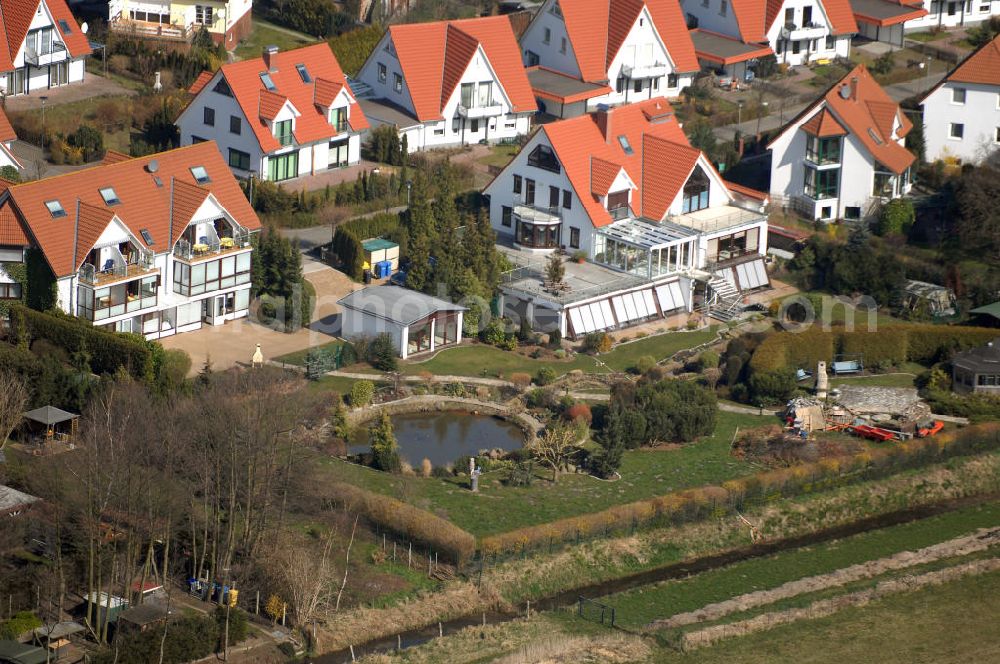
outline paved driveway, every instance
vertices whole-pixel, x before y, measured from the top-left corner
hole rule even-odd
[[[41,109],[41,97],[45,97],[47,106],[69,103],[100,96],[134,96],[138,94],[135,90],[127,88],[112,80],[87,71],[84,81],[50,89],[31,91],[30,94],[7,97],[4,102],[5,111],[18,111]]]
[[[192,374],[197,373],[209,357],[215,370],[224,370],[239,364],[249,364],[257,343],[260,343],[265,360],[332,341],[340,331],[338,299],[362,286],[353,282],[344,274],[318,262],[307,261],[304,267],[305,276],[316,289],[317,297],[310,326],[291,334],[276,331],[259,324],[248,318],[230,322],[218,327],[207,326],[198,331],[181,334],[161,340],[164,348],[185,350],[192,359]]]

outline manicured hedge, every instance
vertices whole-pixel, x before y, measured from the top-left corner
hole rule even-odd
[[[337,227],[332,241],[331,250],[339,258],[343,271],[356,280],[361,280],[364,257],[362,241],[366,239],[377,237],[385,237],[398,243],[402,239],[400,214],[381,213],[367,217],[363,217],[346,222]]]
[[[756,504],[780,498],[806,494],[852,483],[879,478],[907,469],[920,467],[958,456],[1000,449],[1000,423],[989,423],[941,433],[937,437],[889,443],[884,446],[847,457],[823,459],[817,462],[772,470],[725,482],[720,486],[707,486],[668,494],[613,507],[602,511],[520,529],[482,539],[480,547],[484,557],[497,559],[556,547],[579,540],[629,533],[641,528],[655,527],[720,516],[743,508],[748,504]]]
[[[36,311],[19,304],[10,307],[11,328],[27,335],[28,339],[18,339],[17,344],[23,346],[32,340],[43,339],[63,348],[69,353],[84,351],[90,355],[91,370],[97,374],[112,374],[123,368],[133,377],[149,382],[153,381],[155,372],[154,350],[158,346],[137,336],[112,333],[97,328],[85,321],[61,314]]]
[[[471,560],[476,548],[476,542],[474,536],[451,523],[431,513],[390,497],[363,489],[349,484],[335,483],[331,492],[340,498],[350,510],[356,511],[375,524],[410,540],[421,543],[436,553],[460,566]]]
[[[774,371],[786,368],[803,368],[813,370],[818,360],[831,361],[836,354],[862,354],[865,365],[894,364],[909,361],[927,365],[945,358],[953,352],[983,345],[998,335],[996,329],[964,326],[927,325],[899,325],[879,326],[877,332],[869,332],[865,329],[850,331],[840,328],[829,330],[813,328],[801,333],[781,332],[772,334],[762,341],[755,351],[750,361],[751,371]]]

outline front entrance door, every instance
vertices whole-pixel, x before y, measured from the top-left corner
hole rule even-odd
[[[348,166],[348,140],[330,141],[328,149],[328,168],[336,168]]]

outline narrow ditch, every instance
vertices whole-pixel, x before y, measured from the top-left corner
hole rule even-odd
[[[608,581],[581,586],[530,602],[533,610],[546,611],[576,603],[580,596],[592,599],[606,596],[667,580],[676,579],[728,566],[734,563],[916,521],[963,508],[991,502],[1000,498],[999,492],[933,503],[865,518],[845,524],[793,537],[761,543],[677,563],[666,565]],[[306,660],[314,664],[341,664],[366,655],[391,652],[423,644],[442,634],[447,635],[484,622],[491,625],[516,619],[523,614],[504,612],[478,612],[421,628],[417,628],[378,638],[353,647],[335,651]]]

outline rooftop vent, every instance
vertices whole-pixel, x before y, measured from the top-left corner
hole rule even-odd
[[[146,169],[149,173],[155,173],[158,171],[159,167],[158,161],[154,159],[148,162]]]

